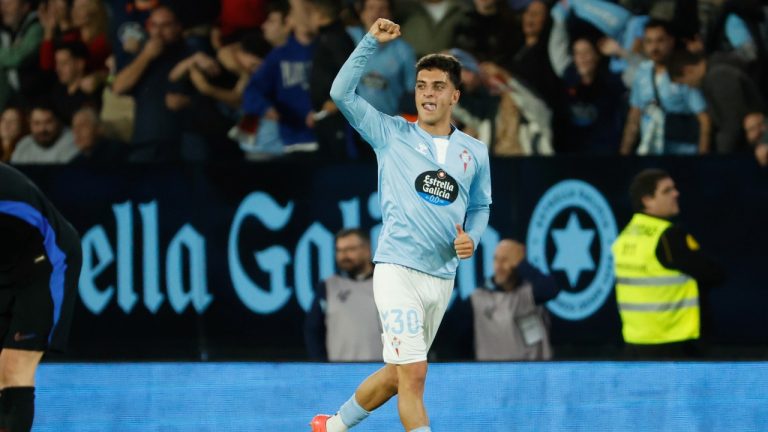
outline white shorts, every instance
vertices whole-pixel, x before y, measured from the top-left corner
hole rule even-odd
[[[405,364],[426,361],[428,351],[434,339],[451,297],[454,284],[453,280],[439,278],[422,272],[398,265],[382,263],[375,266],[373,278],[374,297],[382,327],[383,357],[385,363],[394,364]]]

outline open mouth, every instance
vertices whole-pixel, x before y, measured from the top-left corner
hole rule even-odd
[[[435,111],[437,107],[435,103],[425,103],[421,105],[423,109],[428,112],[433,112]]]

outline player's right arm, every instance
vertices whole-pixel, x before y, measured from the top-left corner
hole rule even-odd
[[[373,25],[341,68],[334,81],[330,93],[331,97],[339,109],[352,126],[360,133],[363,138],[375,148],[384,147],[388,141],[387,136],[387,125],[393,122],[392,118],[378,111],[355,92],[369,58],[375,51],[379,43],[384,43],[395,39],[400,36],[399,26],[393,22],[385,19],[378,19]]]

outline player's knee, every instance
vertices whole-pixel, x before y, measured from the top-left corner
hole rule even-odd
[[[427,362],[420,362],[418,363],[408,364],[399,366],[400,368],[398,375],[399,380],[398,383],[398,387],[400,391],[423,391],[426,379],[427,367]]]

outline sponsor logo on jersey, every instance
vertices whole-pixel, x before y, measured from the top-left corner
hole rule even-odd
[[[458,184],[455,180],[442,169],[437,171],[428,171],[421,174],[416,178],[415,185],[416,192],[426,201],[432,204],[442,206],[448,205],[454,202],[458,196],[459,189]]]

